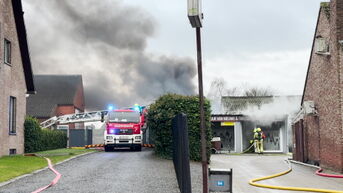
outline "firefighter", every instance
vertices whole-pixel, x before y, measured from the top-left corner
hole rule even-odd
[[[257,132],[257,128],[254,128],[253,132],[254,134],[254,138],[253,142],[254,146],[254,151],[256,154],[257,150],[257,145],[258,141],[256,137],[255,139],[255,133]]]
[[[256,151],[254,151],[260,154],[263,153],[263,134],[261,128],[257,128],[254,134],[254,139],[256,146]]]

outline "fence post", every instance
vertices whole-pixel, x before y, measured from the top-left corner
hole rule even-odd
[[[189,141],[188,137],[187,116],[183,113],[176,115],[173,119],[172,123],[173,145],[173,161],[177,179],[179,186],[180,192],[183,193],[192,193],[191,180],[190,170],[189,157]]]

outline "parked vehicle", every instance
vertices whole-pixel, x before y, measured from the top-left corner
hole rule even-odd
[[[47,128],[55,126],[53,125],[76,123],[93,122],[97,122],[99,121],[104,122],[102,128],[104,131],[104,143],[105,151],[110,151],[117,147],[129,147],[133,150],[141,151],[143,143],[143,134],[147,127],[146,121],[147,109],[145,106],[141,106],[135,105],[134,107],[130,107],[126,108],[113,110],[113,108],[106,110],[80,113],[64,115],[59,117],[53,117],[41,123],[42,128]]]
[[[107,115],[104,119],[106,128],[104,132],[104,142],[105,152],[110,151],[117,147],[129,147],[133,150],[141,151],[142,147],[143,135],[142,126],[145,124],[142,124],[141,112],[133,110],[119,109],[121,110],[117,110],[109,111]]]

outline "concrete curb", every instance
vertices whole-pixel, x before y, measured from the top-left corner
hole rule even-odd
[[[41,172],[46,170],[50,168],[46,167],[41,169],[31,172],[33,173],[31,173],[22,175],[14,178],[7,181],[3,182],[0,183],[0,188],[9,184],[17,181],[23,178],[28,177]],[[92,152],[90,152],[78,155],[67,159],[60,162],[56,164],[53,165],[56,166],[64,163],[77,158],[80,157],[88,155],[94,153],[98,152],[96,151]]]
[[[287,160],[290,161],[292,163],[305,166],[310,167],[317,169],[320,169],[320,167],[313,165],[301,162],[293,160],[289,159],[291,160]]]
[[[309,164],[308,164],[301,162],[293,160],[289,160],[290,162],[301,165],[314,168],[318,170],[314,173],[317,175],[322,177],[333,178],[343,178],[343,175],[338,173],[339,174],[326,173],[322,173],[322,169],[323,170],[321,167]]]

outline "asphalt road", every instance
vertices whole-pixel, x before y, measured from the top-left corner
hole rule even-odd
[[[54,167],[63,175],[58,184],[43,192],[74,193],[141,193],[179,193],[172,161],[160,159],[154,156],[152,151],[145,149],[141,152],[123,151],[94,153],[89,155],[83,156]],[[28,193],[48,184],[55,177],[51,171],[47,170],[26,178],[20,180],[0,188],[0,193]]]
[[[122,151],[93,153],[67,162],[54,167],[62,174],[61,180],[54,186],[43,192],[85,193],[179,193],[173,165],[171,160],[165,160],[155,157],[150,149],[145,149],[141,152]],[[286,191],[267,189],[250,186],[248,183],[251,179],[270,175],[284,171],[288,169],[288,167],[283,160],[288,158],[284,155],[212,155],[210,167],[215,168],[233,168],[233,192],[238,193],[295,193],[292,191]],[[343,190],[343,179],[326,178],[314,175],[315,169],[299,165],[293,164],[293,171],[285,176],[260,182],[258,183],[282,186],[291,186],[327,189]],[[51,171],[47,170],[19,180],[6,186],[0,188],[0,193],[28,193],[48,184],[55,177]],[[193,193],[202,193],[202,175],[200,163],[191,162],[192,184]]]

